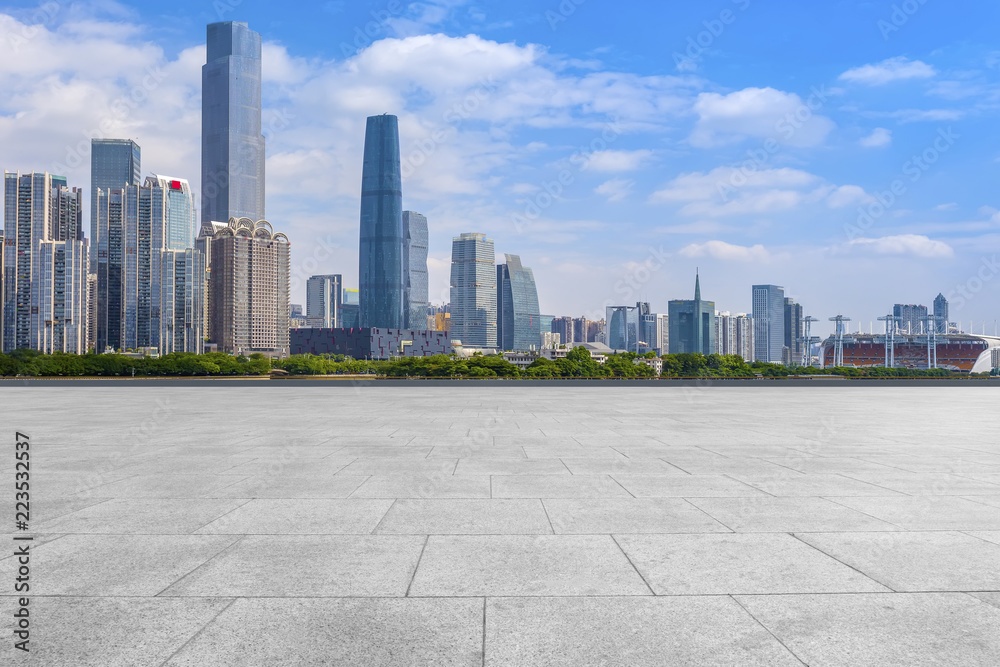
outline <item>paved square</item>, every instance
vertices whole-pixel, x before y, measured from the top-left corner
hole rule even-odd
[[[529,665],[995,665],[1000,663],[1000,449],[994,421],[999,387],[782,386],[768,383],[694,388],[617,384],[531,386],[511,382],[356,386],[348,382],[163,383],[0,384],[0,437],[12,444],[15,430],[31,435],[31,655],[13,650],[9,634],[15,606],[13,447],[1,447],[0,584],[1,665],[447,665],[509,667]]]

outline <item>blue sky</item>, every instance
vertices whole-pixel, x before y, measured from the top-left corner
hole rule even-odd
[[[752,283],[778,283],[821,320],[843,312],[865,327],[897,302],[927,304],[941,291],[952,299],[952,318],[992,332],[1000,300],[1000,195],[996,186],[1000,157],[994,126],[1000,107],[1000,52],[995,37],[1000,5],[982,0],[963,3],[961,12],[942,0],[801,2],[750,0],[673,3],[469,1],[268,3],[246,0],[127,4],[101,0],[0,6],[0,161],[6,169],[64,171],[73,185],[88,186],[89,157],[82,143],[96,132],[139,140],[144,170],[185,177],[198,189],[201,70],[206,22],[245,19],[265,40],[264,126],[267,139],[267,218],[293,240],[293,301],[303,301],[304,279],[314,273],[342,272],[349,287],[356,285],[360,171],[365,116],[386,112],[399,115],[404,165],[404,206],[429,218],[431,301],[446,301],[450,240],[460,232],[481,231],[495,239],[497,254],[517,253],[535,272],[543,312],[597,318],[606,304],[646,300],[663,313],[670,298],[690,298],[696,266],[701,270],[703,295],[723,310],[747,311]]]

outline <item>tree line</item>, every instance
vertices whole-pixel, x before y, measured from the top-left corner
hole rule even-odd
[[[636,361],[656,358],[655,354],[622,353],[609,355],[603,364],[596,362],[586,348],[578,347],[569,351],[565,357],[554,360],[539,357],[523,370],[498,355],[477,354],[469,358],[441,355],[426,357],[404,357],[386,361],[355,360],[343,355],[299,355],[272,360],[259,353],[243,356],[214,353],[205,354],[175,353],[156,357],[134,357],[117,354],[45,354],[30,350],[18,350],[0,357],[0,376],[53,377],[133,377],[264,376],[276,371],[298,376],[368,374],[385,377],[476,378],[652,378],[657,374],[651,366]],[[838,375],[855,378],[904,378],[965,376],[943,369],[921,370],[898,368],[838,368],[788,367],[760,362],[749,363],[737,355],[668,354],[660,357],[665,378],[776,378],[800,375]]]

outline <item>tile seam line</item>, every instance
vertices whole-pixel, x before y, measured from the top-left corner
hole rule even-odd
[[[801,664],[808,667],[809,663],[806,662],[793,651],[769,628],[748,609],[735,595],[728,595],[727,597],[734,601],[738,606],[776,641],[793,657]]]
[[[229,510],[187,533],[192,535],[201,534],[196,531],[201,530],[241,508],[257,499],[255,498],[249,498],[237,506]],[[230,498],[224,498],[224,500],[241,500],[238,498],[228,499]],[[223,500],[223,498],[218,498],[214,500]]]
[[[811,548],[827,557],[856,572],[867,579],[887,589],[892,593],[900,593],[901,591],[854,566],[844,561],[821,548],[803,539],[796,533],[790,531],[789,535],[801,543]]]
[[[241,597],[234,597],[216,614],[209,620],[161,663],[159,667],[166,667],[185,647],[196,639],[206,629],[211,625]]]
[[[841,502],[838,502],[837,498],[856,498],[859,496],[814,496],[816,497],[838,505],[844,508],[861,514],[890,526],[893,526],[904,532],[910,532],[910,529],[898,524],[878,517],[862,510],[850,506]],[[868,496],[863,498],[878,498],[884,496]],[[918,498],[921,496],[908,496],[914,498]]]
[[[370,531],[369,535],[374,535],[379,534],[378,531],[381,526],[390,513],[397,503],[399,499],[397,498],[392,500],[392,501],[374,528]],[[388,500],[386,499],[378,499],[381,500]]]
[[[657,597],[656,593],[652,588],[650,584],[618,541],[614,534],[609,534],[609,536],[618,548],[627,561],[646,586],[652,597]]]
[[[214,560],[231,550],[246,539],[247,535],[243,535],[236,538],[229,544],[186,573],[178,577],[154,595],[148,597],[153,598],[157,598],[172,587],[178,584]],[[176,596],[179,597],[187,597],[185,596]]]
[[[410,581],[402,598],[408,598],[413,585],[421,562],[427,546],[429,542],[430,535],[426,536],[412,574]]]
[[[710,519],[716,522],[734,534],[738,532],[717,518],[712,515],[706,510],[694,503],[691,498],[683,497],[680,499],[687,503],[698,511],[702,513]]]

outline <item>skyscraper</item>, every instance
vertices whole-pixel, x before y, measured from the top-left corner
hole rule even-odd
[[[927,306],[911,304],[895,304],[893,308],[893,315],[898,318],[897,323],[898,331],[905,334],[911,334],[915,335],[924,333],[927,327],[926,318],[928,314]]]
[[[427,329],[427,311],[429,303],[427,261],[428,249],[428,230],[426,216],[410,211],[404,211],[402,215],[405,243],[404,258],[406,262],[406,275],[408,279],[407,304],[407,320],[405,328],[412,329]]]
[[[934,299],[933,306],[933,314],[937,318],[936,323],[938,333],[948,333],[949,303],[945,296],[941,293]]]
[[[788,365],[797,365],[801,363],[803,347],[801,340],[803,333],[802,323],[803,315],[802,306],[787,296],[784,300],[784,341],[783,346],[788,349],[787,358],[782,361]]]
[[[247,218],[255,222],[265,218],[265,141],[261,131],[261,36],[249,28],[246,22],[220,22],[207,25],[207,62],[202,69],[202,222],[227,221],[231,218]]]
[[[687,353],[691,354],[698,353],[705,355],[716,353],[715,302],[701,300],[700,276],[696,275],[694,300],[673,300],[668,303],[669,339],[669,350],[671,354]]]
[[[5,353],[17,349],[33,349],[45,352],[85,352],[87,329],[87,287],[88,247],[80,229],[80,191],[66,187],[65,178],[43,173],[22,174],[4,171],[4,219],[2,319],[2,348]]]
[[[479,233],[465,233],[453,239],[450,291],[451,323],[451,337],[460,341],[467,347],[497,348],[497,292],[494,241]],[[364,302],[364,292],[362,292],[362,305]]]
[[[754,329],[754,360],[769,363],[781,363],[784,344],[784,288],[776,285],[753,285],[752,290],[752,300]]]
[[[367,118],[362,179],[360,227],[359,287],[360,291],[360,326],[399,329],[406,328],[408,316],[407,312],[405,238],[402,220],[402,201],[398,125],[397,117],[387,114]]]
[[[316,325],[310,324],[310,326],[320,326],[324,328],[340,328],[344,326],[340,319],[342,305],[343,283],[341,275],[337,274],[312,276],[307,281],[306,318],[316,322]]]
[[[188,180],[167,176],[154,174],[146,179],[145,185],[150,186],[156,185],[162,189],[165,195],[167,208],[166,221],[166,228],[164,232],[164,247],[169,250],[183,250],[192,247],[197,221],[196,211],[190,186]]]
[[[106,191],[120,189],[128,185],[139,185],[141,176],[140,162],[141,152],[139,145],[134,141],[129,139],[92,139],[91,148],[91,210],[89,243],[91,248],[90,269],[93,274],[97,272],[97,250],[100,240],[98,235],[97,190],[102,189]]]
[[[539,348],[541,341],[540,317],[537,291],[532,270],[523,266],[518,255],[505,254],[506,263],[497,265],[497,343],[503,351],[526,351]],[[583,341],[587,334],[583,331]]]
[[[643,338],[656,338],[656,321],[648,302],[639,302],[634,306],[606,306],[606,320],[605,341],[606,345],[614,350],[633,352],[639,352],[652,347],[651,342]]]
[[[211,232],[212,240],[209,246],[212,254],[210,280],[210,329],[213,340],[223,352],[248,355],[257,351],[277,358],[289,355],[289,241],[283,233],[274,233],[268,221],[251,222],[244,219],[230,219],[228,225],[211,230],[203,226],[202,236]]]
[[[48,238],[54,241],[65,241],[69,240],[80,241],[84,240],[82,198],[83,190],[76,187],[56,186],[53,178],[52,208]]]
[[[203,315],[205,260],[203,253],[197,249],[187,248],[183,250],[162,250],[160,263],[161,277],[159,350],[162,355],[175,352],[202,353],[205,333]]]

